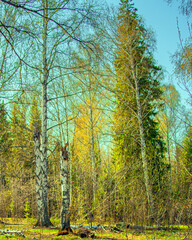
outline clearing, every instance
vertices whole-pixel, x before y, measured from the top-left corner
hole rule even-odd
[[[40,239],[44,240],[53,239],[53,240],[62,239],[64,240],[81,239],[78,234],[77,236],[79,230],[75,229],[73,231],[74,233],[67,235],[57,236],[58,228],[35,228],[33,227],[36,221],[37,220],[31,219],[6,218],[8,219],[0,219],[7,224],[0,223],[0,240],[5,239],[19,239],[40,240]],[[107,227],[92,231],[94,237],[93,239],[108,240],[187,240],[192,239],[192,230],[191,226],[177,226],[180,230],[171,230],[167,231],[163,230],[158,231],[156,230],[144,230],[140,231],[132,229],[127,229],[129,230],[122,229],[122,231],[116,231],[114,227],[104,225]],[[51,219],[52,223],[56,226],[58,225],[58,220]],[[82,239],[92,239],[91,237],[86,237]]]

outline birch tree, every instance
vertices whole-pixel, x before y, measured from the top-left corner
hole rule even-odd
[[[43,208],[37,208],[43,210],[43,213],[38,210],[38,220],[36,225],[47,226],[51,224],[48,216],[47,197],[47,180],[48,170],[47,147],[47,133],[54,123],[50,121],[49,126],[47,122],[48,118],[48,104],[54,96],[49,97],[49,90],[51,89],[52,83],[60,78],[60,73],[59,69],[63,69],[66,75],[75,70],[75,61],[71,59],[72,53],[78,50],[79,47],[87,48],[91,47],[94,52],[94,45],[92,39],[91,40],[92,31],[88,31],[87,35],[83,34],[83,30],[88,29],[88,25],[94,31],[93,27],[94,17],[93,5],[90,3],[81,1],[77,2],[71,1],[60,1],[52,2],[47,0],[37,1],[30,3],[27,1],[15,2],[13,1],[1,0],[1,3],[5,5],[10,6],[18,13],[17,23],[13,28],[15,32],[18,30],[17,26],[20,25],[20,30],[17,36],[23,38],[18,46],[12,45],[16,57],[20,60],[22,67],[21,74],[27,74],[26,79],[22,78],[22,86],[25,86],[25,89],[32,89],[37,91],[41,96],[41,129],[35,130],[35,139],[36,151],[39,146],[37,135],[38,137],[40,131],[40,150],[38,150],[41,156],[41,160],[37,167],[38,177],[42,180],[38,182],[41,186],[37,187],[42,191],[42,195],[37,198],[41,199]],[[76,66],[76,69],[82,69],[82,66]]]

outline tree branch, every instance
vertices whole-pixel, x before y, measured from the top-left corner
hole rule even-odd
[[[78,116],[76,116],[72,118],[64,121],[64,122],[56,124],[57,125],[54,125],[47,129],[47,131],[48,131],[53,128],[61,125],[67,122],[68,121],[70,121],[76,118]]]
[[[75,93],[61,96],[48,99],[47,101],[50,101],[55,100],[60,98],[64,98],[73,96],[81,93],[81,94],[87,91],[84,91],[86,90]]]
[[[44,14],[39,13],[39,10],[32,9],[28,8],[23,5],[21,5],[9,0],[0,0],[2,2],[11,6],[13,6],[13,7],[22,9],[28,12],[31,12],[43,18],[45,18],[50,21],[54,23],[62,29],[68,36],[65,40],[67,40],[67,38],[70,38],[74,40],[84,44],[89,42],[87,42],[82,40],[81,40],[71,35],[76,31],[76,30],[85,18],[86,16],[85,14],[82,19],[78,25],[72,32],[73,33],[69,33],[62,25],[62,24],[59,23],[53,19],[47,16],[42,15]]]

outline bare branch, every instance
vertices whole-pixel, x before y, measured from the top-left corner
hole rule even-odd
[[[1,30],[0,31],[0,32],[8,43],[9,43],[12,48],[13,51],[20,61],[27,65],[27,66],[31,68],[39,71],[40,73],[41,71],[39,68],[32,66],[22,59],[19,55],[15,49],[13,45]]]
[[[65,95],[52,98],[51,98],[46,101],[50,101],[62,98],[70,97],[78,94],[81,94],[87,91],[84,91],[86,90],[78,92],[77,93],[69,94]]]
[[[61,125],[67,122],[68,121],[70,121],[76,118],[78,116],[76,116],[72,118],[64,121],[61,123],[55,124],[57,125],[52,126],[46,130],[48,131],[53,128]]]
[[[68,37],[64,40],[68,40],[66,39],[70,38],[81,43],[82,44],[92,43],[90,42],[84,41],[77,38],[73,36],[74,33],[83,21],[85,19],[86,15],[84,15],[82,19],[77,26],[72,32],[73,33],[69,33],[63,26],[63,24],[59,23],[55,20],[51,18],[40,13],[39,12],[38,10],[28,8],[23,5],[18,4],[12,1],[4,0],[0,0],[2,2],[9,5],[13,6],[13,7],[22,9],[28,12],[34,13],[35,14],[43,18],[45,18],[50,21],[54,23],[58,26],[66,33]]]

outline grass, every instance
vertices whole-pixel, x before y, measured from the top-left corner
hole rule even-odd
[[[71,234],[64,236],[57,236],[58,229],[44,228],[33,228],[36,222],[34,219],[20,219],[1,219],[5,222],[10,224],[8,225],[0,224],[0,230],[13,230],[22,231],[22,233],[25,237],[18,235],[14,235],[8,234],[4,235],[0,235],[0,240],[10,239],[11,240],[17,239],[23,240],[27,239],[32,240],[50,240],[48,239],[57,240],[61,239],[64,240],[79,240],[81,237]],[[109,230],[99,230],[95,232],[95,239],[106,240],[188,240],[192,239],[192,228],[185,226],[179,226],[181,230],[172,232],[170,231],[144,231],[140,232],[133,230],[128,230],[126,234],[126,232],[116,233]],[[58,225],[58,220],[51,221],[56,225]],[[83,238],[87,240],[92,238]]]

